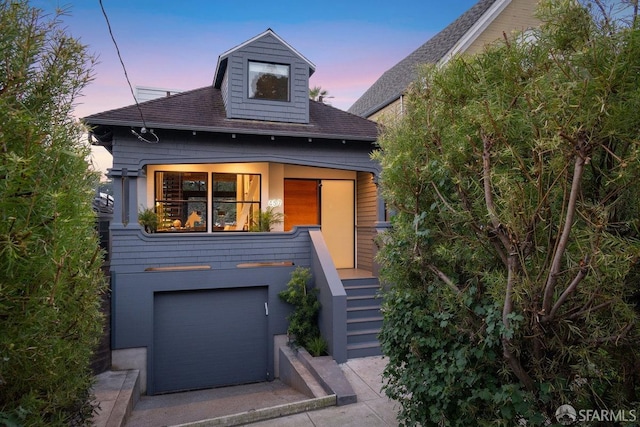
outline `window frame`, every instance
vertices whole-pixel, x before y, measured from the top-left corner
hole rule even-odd
[[[208,229],[208,224],[210,216],[208,210],[208,197],[210,185],[210,174],[206,172],[182,170],[178,171],[172,170],[156,170],[154,173],[153,203],[158,220],[157,232],[166,233],[176,233],[180,232],[199,233],[206,233]],[[167,198],[167,190],[165,186],[165,174],[174,174],[178,175],[179,185],[180,189],[173,189],[183,197],[179,198]],[[185,181],[191,181],[183,179],[185,175],[201,176],[205,180],[197,180],[204,183],[204,189],[196,190],[185,190],[184,185]],[[197,217],[192,218],[189,212],[190,208],[189,204],[203,204],[205,209],[195,210],[196,215],[200,217],[200,221],[196,221]],[[175,209],[177,213],[173,214],[165,215],[162,211],[164,205],[174,205],[174,207],[167,206],[167,209]],[[203,194],[184,197],[185,192],[198,193]],[[204,222],[204,225],[201,224],[195,225],[200,222]],[[168,219],[164,219],[166,215]],[[179,216],[181,218],[173,218]],[[176,221],[180,221],[179,225]]]
[[[262,207],[262,174],[258,173],[217,172],[212,172],[211,175],[210,195],[211,199],[211,207],[213,218],[211,225],[211,231],[216,233],[221,232],[241,232],[250,231],[252,224],[253,217],[256,213],[260,214]],[[257,199],[237,199],[238,188],[234,186],[235,197],[228,195],[216,195],[216,175],[223,176],[235,175],[235,181],[238,182],[238,176],[250,176],[257,177],[256,187],[254,190],[257,194]],[[225,211],[216,208],[223,204],[235,204],[235,221],[230,222],[236,227],[232,228],[227,228],[229,224],[226,220],[229,214]],[[246,213],[247,219],[242,225],[242,229],[237,229],[238,225],[238,209],[240,205],[248,205],[248,209]],[[245,194],[251,191],[251,182],[248,183],[249,188],[246,189]],[[221,218],[220,212],[223,212],[224,218]],[[226,179],[224,182],[233,182]]]
[[[268,101],[287,102],[291,102],[291,64],[257,60],[253,60],[249,59],[247,65],[247,98],[251,100]],[[252,64],[257,64],[265,66],[286,67],[287,74],[286,75],[286,99],[281,97],[277,97],[257,96],[257,87],[255,90],[252,81],[252,74],[259,73],[258,71],[252,72]],[[264,72],[263,75],[269,75],[269,73]],[[260,78],[260,73],[257,78]],[[271,74],[275,76],[277,74]]]

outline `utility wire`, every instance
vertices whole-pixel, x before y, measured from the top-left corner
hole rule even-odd
[[[102,0],[99,0],[99,4],[107,25],[110,36],[114,45],[128,85],[136,106],[139,112],[143,125],[141,132],[143,134],[147,132],[147,127],[142,110],[136,97],[131,83],[123,60],[117,43],[114,36],[111,25],[103,4]],[[150,141],[141,136],[139,133],[132,129],[131,132],[136,136],[142,141],[150,143],[159,142],[158,136],[150,129],[150,133],[155,137],[156,141]]]

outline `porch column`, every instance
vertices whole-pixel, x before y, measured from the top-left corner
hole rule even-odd
[[[113,179],[114,203],[114,213],[111,227],[124,228],[132,225],[136,228],[140,228],[137,221],[138,206],[140,202],[138,199],[138,178],[144,175],[144,171],[139,169],[133,169],[123,168],[121,169],[111,169],[108,176]]]

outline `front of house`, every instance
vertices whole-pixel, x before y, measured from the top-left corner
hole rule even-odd
[[[380,166],[370,159],[378,133],[376,123],[308,99],[309,78],[316,66],[269,29],[219,56],[213,85],[84,118],[96,140],[113,154],[114,213],[111,224],[112,358],[114,367],[141,369],[142,388],[151,394],[269,380],[277,374],[277,343],[286,333],[289,307],[277,298],[296,266],[310,267],[323,304],[320,327],[335,360],[346,361],[345,292],[337,271],[374,277],[375,233],[385,225],[384,208],[375,186]],[[273,225],[271,232],[252,232],[261,212],[268,210],[284,214],[284,222]],[[159,218],[155,232],[148,233],[138,223],[138,212],[152,208]]]

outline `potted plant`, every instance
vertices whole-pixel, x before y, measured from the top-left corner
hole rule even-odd
[[[284,214],[280,212],[275,212],[273,207],[269,207],[265,210],[260,212],[257,216],[252,222],[249,231],[256,232],[267,232],[271,231],[274,225],[282,223],[284,219]]]
[[[138,213],[138,223],[143,226],[144,230],[148,233],[152,233],[156,232],[158,225],[158,216],[154,209],[150,208],[142,208]]]

